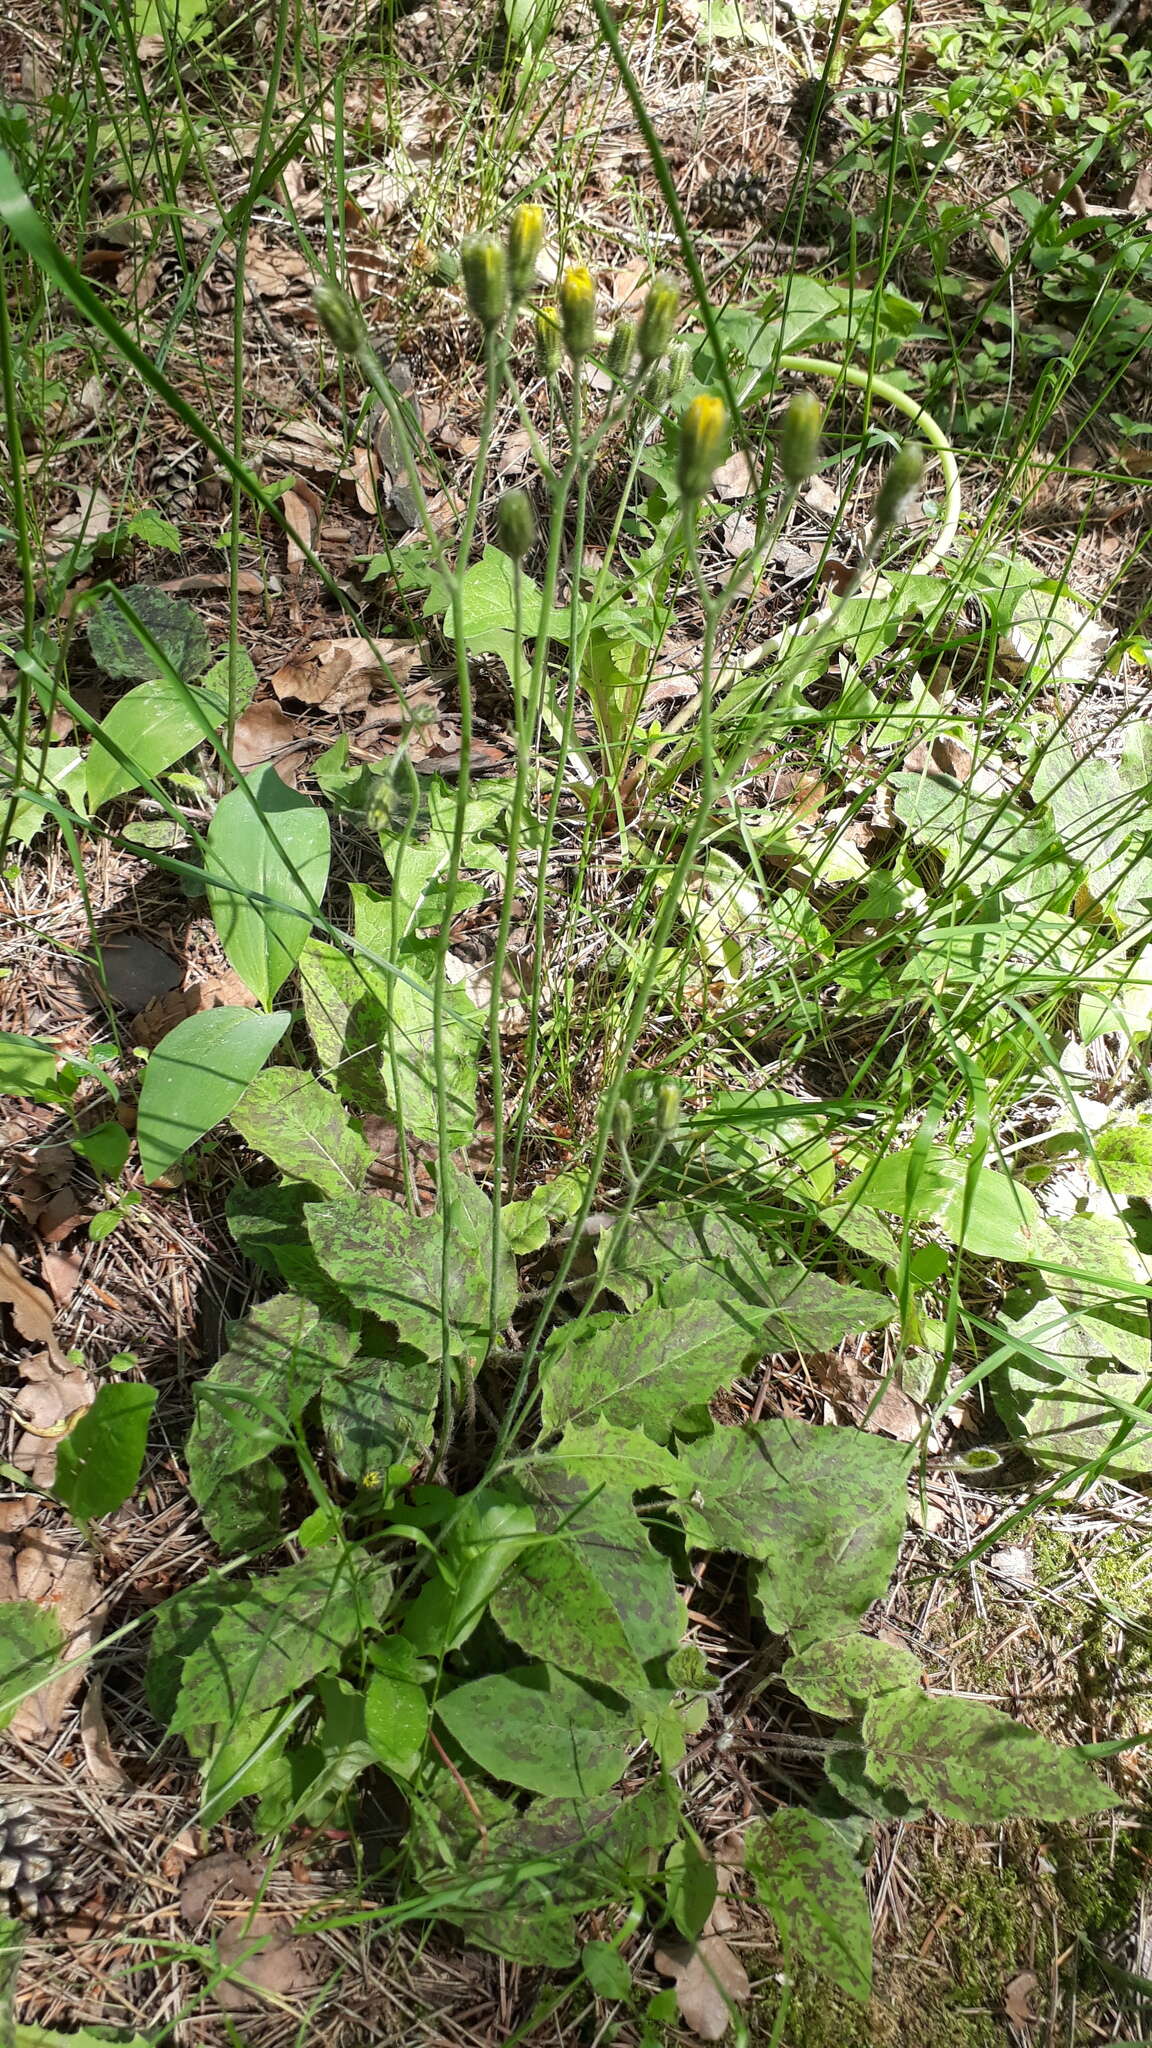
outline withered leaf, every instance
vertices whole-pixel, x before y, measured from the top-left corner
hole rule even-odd
[[[264,2006],[266,1994],[279,1998],[314,1993],[321,1981],[309,1946],[293,1938],[292,1923],[282,1914],[259,1912],[244,1920],[239,1918],[220,1933],[217,1946],[220,1961],[232,1974],[216,1987],[215,1997],[223,2010],[250,2011]]]
[[[9,1305],[15,1326],[20,1335],[32,1343],[47,1343],[51,1339],[55,1310],[50,1296],[25,1278],[14,1255],[8,1246],[0,1244],[0,1300]]]
[[[24,1532],[16,1558],[17,1597],[34,1601],[54,1613],[61,1630],[63,1667],[84,1659],[99,1637],[104,1617],[93,1559],[88,1552],[71,1547],[64,1538],[35,1529]],[[58,1733],[67,1706],[85,1678],[85,1661],[79,1661],[53,1678],[20,1704],[8,1728],[13,1739],[35,1744],[47,1743]]]

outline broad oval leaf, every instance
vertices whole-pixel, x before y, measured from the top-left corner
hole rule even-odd
[[[934,1698],[910,1689],[887,1693],[871,1701],[864,1722],[868,1776],[879,1786],[893,1785],[943,1817],[982,1827],[1010,1819],[1032,1818],[1048,1822],[1072,1820],[1122,1803],[1076,1750],[1060,1748],[994,1709],[959,1698]]]
[[[58,1446],[54,1490],[75,1517],[83,1522],[115,1511],[130,1497],[138,1480],[146,1446],[148,1423],[158,1395],[153,1387],[125,1381],[103,1385],[70,1433]]]
[[[547,1429],[589,1422],[600,1416],[622,1430],[639,1426],[660,1442],[670,1437],[677,1411],[690,1404],[709,1400],[718,1388],[737,1379],[746,1360],[761,1348],[762,1315],[738,1302],[706,1300],[673,1309],[650,1303],[626,1318],[612,1313],[595,1314],[561,1328],[548,1341],[542,1358],[543,1416]]]
[[[266,1009],[299,958],[321,904],[327,882],[330,853],[330,828],[327,814],[303,795],[287,787],[271,763],[264,763],[219,802],[208,831],[208,900],[229,963]],[[233,889],[221,885],[226,879],[235,884]]]
[[[93,814],[106,802],[139,786],[144,779],[157,777],[204,740],[211,738],[220,722],[220,710],[214,699],[175,678],[163,678],[143,683],[120,698],[102,721],[100,729],[133,764],[126,768],[95,734],[85,763],[89,808]]]
[[[374,1158],[361,1133],[351,1124],[337,1096],[311,1076],[295,1068],[279,1066],[258,1073],[231,1114],[231,1122],[253,1148],[267,1155],[290,1179],[311,1184],[326,1195],[337,1196],[360,1190]]]
[[[184,1733],[208,1726],[233,1727],[294,1694],[313,1677],[336,1667],[367,1625],[382,1612],[390,1592],[390,1575],[362,1550],[313,1552],[301,1562],[251,1583],[241,1598],[220,1611],[208,1635],[197,1643],[184,1663],[171,1729]]]
[[[273,1539],[279,1531],[283,1476],[268,1462],[275,1451],[291,1440],[295,1423],[328,1377],[352,1359],[358,1341],[356,1335],[338,1323],[325,1320],[312,1303],[294,1294],[282,1294],[263,1302],[233,1331],[229,1348],[195,1389],[195,1418],[186,1451],[190,1490],[215,1541],[224,1552],[250,1547]]]
[[[826,1821],[800,1807],[780,1810],[769,1821],[752,1824],[745,1837],[746,1864],[763,1905],[771,1913],[787,1952],[827,1978],[858,2003],[866,2004],[870,1996],[872,1972],[871,1919],[861,1871],[843,1835]]]
[[[815,1711],[834,1718],[851,1719],[861,1703],[888,1691],[915,1686],[921,1670],[915,1655],[899,1646],[870,1636],[855,1635],[835,1638],[821,1638],[787,1660],[781,1674],[789,1687]]]
[[[682,1453],[698,1488],[687,1518],[691,1540],[765,1560],[757,1577],[757,1590],[768,1626],[779,1634],[833,1635],[852,1631],[869,1605],[884,1592],[893,1571],[906,1519],[905,1484],[908,1455],[903,1447],[870,1434],[774,1419],[763,1424],[720,1429]]]
[[[406,1782],[415,1776],[422,1760],[430,1718],[428,1699],[420,1686],[379,1671],[370,1681],[364,1699],[364,1714],[366,1733],[377,1760],[391,1774]]]
[[[488,1675],[439,1698],[436,1712],[450,1734],[473,1759],[494,1778],[556,1797],[584,1797],[607,1791],[621,1775],[636,1734],[634,1724],[563,1673],[539,1664]]]
[[[351,1197],[307,1206],[306,1219],[312,1246],[325,1271],[357,1306],[396,1326],[402,1340],[429,1354],[439,1355],[442,1340],[441,1313],[442,1284],[446,1284],[446,1305],[455,1345],[461,1350],[487,1338],[491,1265],[491,1206],[481,1190],[463,1176],[457,1176],[449,1192],[448,1253],[445,1265],[445,1220],[442,1213],[414,1218],[387,1201]],[[496,1328],[504,1327],[516,1302],[515,1263],[505,1254],[497,1279]]]
[[[136,584],[105,598],[88,619],[88,638],[93,658],[105,674],[117,678],[147,681],[162,672],[165,660],[185,682],[201,674],[209,666],[210,650],[207,632],[197,612],[187,602],[156,585]],[[136,627],[135,621],[161,651],[159,658]]]
[[[936,1146],[921,1154],[914,1147],[876,1160],[843,1193],[839,1207],[850,1209],[855,1205],[892,1212],[912,1222],[934,1223],[954,1243],[982,1257],[1028,1261],[1040,1242],[1041,1222],[1038,1204],[1029,1189],[1006,1174],[979,1167],[968,1188],[969,1162]]]
[[[161,1041],[148,1062],[139,1100],[137,1130],[141,1167],[146,1181],[155,1180],[205,1133],[229,1115],[292,1021],[287,1011],[263,1015],[245,1008],[224,1006],[186,1018]]]

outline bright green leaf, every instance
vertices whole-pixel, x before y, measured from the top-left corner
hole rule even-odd
[[[104,803],[137,787],[145,778],[155,779],[196,746],[212,738],[221,716],[214,699],[172,677],[144,682],[119,699],[101,722],[100,731],[128,757],[131,765],[125,768],[95,734],[87,757],[86,774],[89,807],[94,814]]]
[[[58,1445],[54,1492],[75,1517],[83,1522],[114,1512],[132,1495],[142,1468],[150,1416],[157,1398],[156,1389],[133,1382],[122,1381],[103,1385],[71,1431]]]
[[[621,2003],[630,1999],[633,1986],[632,1974],[628,1964],[618,1949],[604,1941],[588,1941],[581,1950],[581,1968],[587,1982],[596,1996]]]
[[[50,1103],[63,1099],[64,1093],[57,1079],[58,1058],[55,1047],[48,1042],[8,1032],[0,1032],[0,1093]]]
[[[1005,1174],[979,1167],[968,1190],[969,1162],[936,1146],[922,1152],[914,1148],[883,1157],[871,1165],[843,1192],[842,1204],[889,1211],[915,1223],[934,1223],[951,1241],[980,1256],[1027,1261],[1035,1249],[1040,1222],[1039,1208],[1030,1190]]]
[[[370,1681],[365,1696],[364,1712],[367,1735],[377,1760],[389,1773],[404,1781],[414,1778],[422,1761],[430,1717],[429,1703],[422,1687],[377,1671]]]
[[[229,880],[236,886],[226,889],[219,880],[208,879],[207,894],[220,938],[231,965],[266,1009],[296,964],[324,897],[330,856],[330,828],[327,814],[304,795],[287,787],[271,763],[264,763],[219,802],[207,834],[209,876]]]
[[[541,1184],[524,1200],[505,1203],[501,1213],[503,1237],[510,1251],[517,1255],[526,1255],[541,1249],[548,1243],[553,1225],[570,1222],[578,1213],[585,1191],[585,1182],[575,1174],[560,1174],[555,1179]]]
[[[204,1134],[228,1116],[291,1022],[288,1011],[264,1015],[245,1008],[224,1006],[186,1018],[162,1040],[148,1062],[139,1100],[137,1131],[142,1173],[147,1181],[155,1180]]]
[[[693,1942],[699,1937],[715,1904],[718,1889],[716,1868],[712,1860],[704,1855],[691,1835],[685,1835],[671,1846],[666,1859],[664,1872],[667,1907],[676,1926],[686,1941]]]
[[[131,1138],[120,1123],[111,1118],[89,1132],[71,1140],[72,1149],[96,1168],[98,1172],[109,1178],[114,1178],[122,1171],[131,1149]]]

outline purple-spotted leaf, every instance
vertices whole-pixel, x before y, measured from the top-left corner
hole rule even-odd
[[[761,1900],[775,1922],[787,1954],[815,1970],[856,2001],[865,2005],[870,1997],[872,1965],[870,1912],[860,1869],[842,1833],[821,1818],[799,1807],[780,1810],[768,1821],[753,1824],[745,1835],[745,1862]]]
[[[976,1826],[994,1825],[1004,1820],[1032,1818],[1048,1822],[1072,1820],[1122,1803],[1074,1748],[1060,1748],[994,1709],[959,1698],[934,1698],[910,1689],[886,1693],[870,1702],[864,1721],[868,1776],[880,1787],[896,1785],[910,1798],[944,1817]]]
[[[453,1739],[493,1778],[552,1796],[579,1798],[607,1791],[620,1777],[636,1733],[631,1717],[617,1712],[564,1673],[540,1664],[487,1675],[440,1697],[436,1713]]]

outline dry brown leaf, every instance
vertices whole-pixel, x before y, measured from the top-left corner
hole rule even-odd
[[[77,492],[77,509],[57,520],[45,533],[42,546],[46,561],[52,564],[62,558],[76,541],[91,541],[113,530],[118,525],[118,514],[111,502],[99,486]]]
[[[63,1306],[70,1300],[80,1281],[83,1262],[83,1251],[78,1248],[68,1254],[44,1249],[40,1256],[42,1276],[50,1289],[56,1306]]]
[[[493,983],[491,961],[474,962],[462,959],[450,950],[445,957],[445,975],[447,981],[463,986],[477,1008],[487,1016],[491,1001]],[[522,982],[510,963],[506,963],[501,976],[499,1027],[502,1032],[514,1037],[527,1032],[530,1019]]]
[[[17,1532],[27,1526],[34,1518],[40,1503],[35,1495],[26,1494],[18,1497],[0,1501],[0,1537]],[[0,1587],[3,1583],[3,1548],[0,1546]],[[14,1592],[5,1593],[0,1589],[0,1601],[16,1597]]]
[[[38,1530],[26,1532],[16,1558],[17,1597],[32,1600],[55,1615],[61,1630],[63,1663],[85,1659],[99,1637],[103,1616],[94,1563],[88,1551],[74,1549],[61,1537]],[[21,1703],[8,1727],[14,1740],[37,1744],[49,1742],[59,1730],[66,1708],[85,1678],[85,1662],[79,1661],[70,1669],[65,1669]]]
[[[92,1212],[87,1208],[75,1187],[70,1183],[55,1191],[37,1212],[35,1226],[40,1237],[48,1244],[58,1242],[88,1220]]]
[[[276,1997],[305,1995],[314,1992],[322,1980],[318,1972],[315,1946],[295,1940],[290,1919],[281,1914],[259,1911],[245,1920],[237,1920],[222,1931],[216,1943],[221,1964],[234,1973],[216,1987],[215,1998],[222,2009],[229,2011],[249,2011],[263,2007],[266,1993]]]
[[[1133,215],[1144,215],[1152,213],[1152,157],[1140,166],[1126,203],[1126,210]]]
[[[173,594],[189,594],[230,589],[231,579],[226,572],[205,572],[164,580],[156,586]],[[262,595],[267,587],[263,578],[254,571],[239,570],[237,574],[237,587],[241,595]]]
[[[635,312],[645,296],[647,285],[652,275],[651,263],[643,257],[638,257],[623,265],[614,273],[611,285],[612,301],[617,310]]]
[[[239,769],[245,770],[267,761],[273,761],[280,778],[290,786],[294,786],[297,772],[305,757],[305,748],[295,744],[298,739],[297,728],[277,704],[265,700],[249,707],[236,723],[233,736],[233,756]]]
[[[283,495],[280,501],[288,530],[286,561],[286,572],[291,577],[298,575],[306,559],[306,551],[314,552],[323,502],[312,486],[298,478]]]
[[[36,1487],[50,1488],[55,1478],[56,1447],[72,1416],[92,1404],[94,1389],[81,1368],[69,1365],[55,1345],[56,1358],[46,1350],[23,1361],[20,1368],[26,1382],[13,1401],[13,1411],[24,1428],[13,1449],[12,1462],[18,1470],[27,1473]]]
[[[835,517],[840,510],[840,496],[837,490],[824,478],[817,476],[810,478],[802,493],[803,501],[810,509],[830,518]]]
[[[923,1431],[923,1417],[918,1407],[904,1391],[891,1382],[881,1389],[882,1381],[857,1360],[829,1355],[810,1359],[819,1387],[840,1407],[846,1410],[856,1423],[870,1433],[885,1433],[904,1443],[917,1442]]]
[[[259,1874],[247,1859],[234,1851],[224,1851],[196,1860],[184,1871],[179,1888],[179,1909],[181,1917],[187,1926],[197,1928],[212,1902],[221,1897],[254,1900],[259,1892]]]
[[[498,474],[507,477],[521,473],[532,459],[532,441],[526,430],[518,429],[511,433],[502,446],[496,466]]]
[[[970,749],[951,735],[938,735],[929,743],[920,740],[910,751],[903,764],[904,772],[918,774],[935,771],[949,775],[958,782],[966,782],[971,778],[974,758]]]
[[[373,642],[356,636],[340,640],[320,639],[289,659],[270,679],[272,689],[281,701],[292,700],[341,712],[367,703],[370,692],[378,686],[395,692],[408,682],[413,670],[428,659],[423,643],[404,639],[383,638]]]
[[[102,1703],[102,1680],[97,1673],[90,1678],[80,1712],[80,1730],[88,1775],[102,1790],[117,1791],[132,1789],[133,1782],[117,1760],[112,1749]]]
[[[298,252],[284,248],[265,250],[250,238],[246,256],[246,283],[263,298],[282,299],[292,281],[311,275],[311,263]]]
[[[721,2040],[731,2026],[732,2006],[747,2002],[751,1987],[742,1964],[720,1932],[712,1931],[718,1920],[730,1926],[732,1918],[720,1899],[696,1944],[674,1942],[657,1951],[654,1958],[655,1969],[674,1979],[677,2000],[684,2023],[703,2040]]]
[[[26,1279],[10,1247],[0,1244],[0,1301],[9,1304],[15,1328],[30,1343],[44,1344],[51,1341],[55,1311],[51,1297]]]
[[[752,472],[747,456],[739,448],[715,471],[710,489],[712,495],[725,501],[740,501],[747,495],[752,485]]]
[[[1004,2013],[1012,2023],[1023,2026],[1035,2024],[1036,2016],[1032,2008],[1032,1997],[1038,1987],[1038,1978],[1034,1972],[1024,1971],[1015,1976],[1004,1988]]]
[[[133,1043],[150,1050],[187,1017],[215,1007],[228,1006],[255,1007],[256,999],[234,971],[226,968],[205,980],[152,1001],[130,1023]]]

